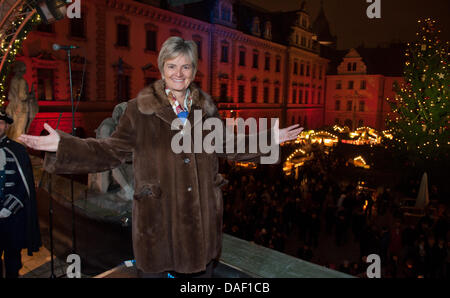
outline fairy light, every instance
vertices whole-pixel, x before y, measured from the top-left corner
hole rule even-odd
[[[386,122],[393,136],[394,143],[407,150],[416,152],[419,157],[425,160],[429,160],[437,154],[436,150],[445,147],[449,149],[450,142],[447,141],[449,137],[448,122],[450,118],[448,106],[449,82],[448,63],[450,54],[449,47],[449,42],[441,42],[437,33],[442,33],[436,26],[436,21],[429,19],[418,20],[419,30],[416,34],[418,42],[407,44],[408,48],[405,54],[405,64],[404,76],[407,83],[405,87],[396,87],[396,93],[395,100],[388,100],[393,113]],[[423,66],[418,69],[418,65]]]
[[[32,28],[36,24],[40,23],[40,18],[38,14],[35,14],[25,25],[22,29],[18,34],[16,40],[10,45],[13,35],[6,38],[2,38],[0,44],[0,56],[4,56],[7,51],[10,50],[5,58],[5,62],[1,70],[0,75],[0,107],[4,105],[6,100],[6,80],[9,72],[11,64],[15,61],[15,57],[23,42],[26,38],[28,33]],[[16,31],[22,24],[25,19],[22,15],[22,17],[16,19],[12,22],[13,28],[7,29],[12,32]]]

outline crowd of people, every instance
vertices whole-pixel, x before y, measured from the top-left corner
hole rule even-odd
[[[287,252],[286,243],[297,243],[296,257],[356,276],[365,277],[368,264],[367,256],[371,254],[379,254],[381,262],[382,277],[400,277],[449,278],[449,261],[447,244],[448,220],[448,212],[443,203],[436,209],[429,209],[427,213],[415,222],[405,216],[402,207],[402,193],[388,188],[370,189],[358,181],[350,182],[340,175],[336,175],[336,170],[350,166],[341,158],[332,153],[326,154],[319,148],[314,148],[314,158],[294,173],[287,175],[281,171],[281,167],[267,169],[264,165],[252,170],[225,164],[224,171],[229,182],[224,188],[224,232],[281,252]],[[317,255],[321,236],[333,239],[332,244],[336,247],[343,247],[350,244],[359,246],[359,255],[352,255],[338,262],[324,262],[325,257]],[[418,184],[410,185],[409,190],[418,189]],[[271,176],[268,171],[280,171]],[[296,241],[287,241],[292,237],[297,237]]]

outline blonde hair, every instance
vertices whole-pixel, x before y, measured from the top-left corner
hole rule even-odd
[[[189,57],[191,61],[193,69],[193,76],[194,78],[197,71],[198,61],[198,54],[197,45],[194,41],[190,40],[184,40],[183,38],[176,36],[172,36],[166,40],[163,44],[158,57],[158,67],[162,75],[164,72],[164,63],[168,60],[173,59],[177,57],[181,54],[185,55]]]

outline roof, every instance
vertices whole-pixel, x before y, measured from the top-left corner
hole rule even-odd
[[[318,15],[313,24],[313,30],[318,36],[318,41],[327,42],[336,42],[336,38],[331,34],[330,27],[329,23],[324,11],[323,3],[322,1],[321,8]]]
[[[366,64],[368,74],[380,74],[386,76],[403,76],[403,71],[405,62],[406,62],[404,54],[406,49],[406,45],[394,45],[388,48],[363,48],[361,47],[356,49]]]
[[[234,15],[234,19],[236,22],[236,29],[246,34],[251,35],[252,24],[254,17],[259,17],[260,25],[261,38],[263,35],[265,22],[270,21],[272,25],[272,41],[280,44],[287,45],[288,43],[288,37],[291,33],[291,27],[295,22],[298,12],[308,13],[305,10],[305,4],[302,3],[301,8],[293,11],[283,12],[271,12],[255,5],[244,0],[239,0],[234,2],[233,9]],[[214,10],[215,0],[203,0],[199,2],[187,4],[184,5],[184,15],[205,21],[211,23],[213,19],[212,14]]]
[[[367,67],[367,74],[375,75],[394,76],[403,76],[403,72],[405,61],[404,53],[406,49],[406,44],[393,44],[388,47],[366,48],[361,46],[354,49],[359,53],[359,54]],[[336,50],[331,58],[328,75],[336,75],[338,66],[341,64],[344,58],[350,50]]]

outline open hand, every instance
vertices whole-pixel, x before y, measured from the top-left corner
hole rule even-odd
[[[275,139],[278,145],[279,144],[284,143],[284,142],[296,139],[297,137],[301,132],[304,128],[302,127],[298,127],[300,126],[299,124],[295,124],[286,128],[282,129],[279,129],[279,120],[277,119],[275,123]]]
[[[45,123],[43,128],[50,134],[46,136],[35,136],[23,134],[17,139],[27,146],[36,150],[47,151],[52,152],[56,152],[57,150],[60,139],[59,135],[49,124]]]

